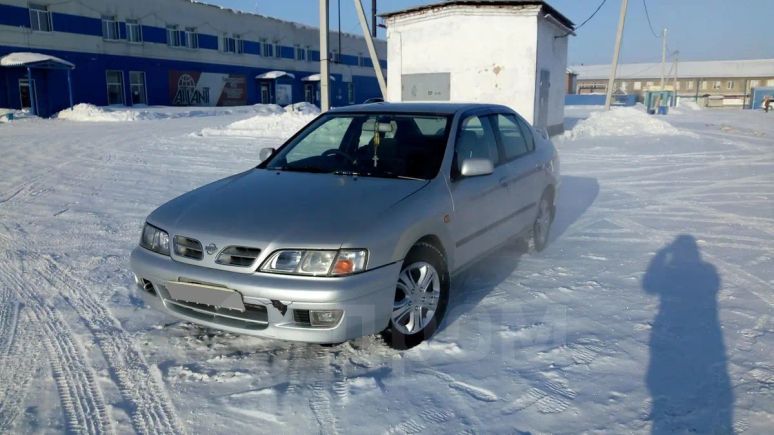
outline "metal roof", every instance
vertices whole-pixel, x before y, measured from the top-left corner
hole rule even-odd
[[[54,56],[39,53],[27,52],[14,52],[0,58],[0,66],[7,67],[25,67],[51,69],[74,69],[75,65],[69,62]]]
[[[462,6],[466,5],[475,6],[512,6],[531,5],[540,6],[550,15],[569,28],[574,30],[574,23],[544,0],[445,0],[443,2],[417,6],[390,12],[380,14],[381,17],[386,18],[433,9],[439,9],[451,6]]]
[[[678,62],[678,78],[741,78],[774,77],[774,59],[758,59],[753,60],[703,61],[694,61]],[[617,79],[649,79],[661,77],[661,63],[619,64],[617,75]],[[577,78],[581,80],[594,80],[607,79],[610,73],[610,65],[582,65],[569,67],[577,74]],[[671,62],[666,67],[670,77],[673,73]]]

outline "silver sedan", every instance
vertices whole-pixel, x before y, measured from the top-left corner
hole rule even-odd
[[[544,249],[555,211],[559,179],[558,152],[545,134],[534,129],[512,109],[495,105],[463,104],[376,103],[333,110],[318,117],[279,148],[261,150],[259,166],[191,191],[158,208],[147,218],[138,247],[132,252],[131,263],[140,294],[146,302],[182,319],[213,328],[271,338],[320,343],[335,343],[380,332],[396,348],[410,348],[433,334],[442,320],[448,304],[450,280],[457,272],[514,238],[529,238],[537,251]]]

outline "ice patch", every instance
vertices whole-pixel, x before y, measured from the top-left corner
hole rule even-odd
[[[699,137],[694,133],[679,129],[654,115],[650,115],[636,108],[622,107],[614,107],[609,111],[600,111],[592,112],[588,118],[577,123],[573,129],[565,132],[564,138],[575,139],[585,137],[612,137],[619,136],[623,137],[632,136],[642,137],[647,136],[680,136]]]

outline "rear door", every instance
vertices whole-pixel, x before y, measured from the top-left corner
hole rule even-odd
[[[540,189],[540,168],[535,151],[534,137],[530,128],[525,122],[515,115],[506,113],[502,113],[493,116],[495,128],[505,169],[508,173],[506,182],[508,201],[511,205],[508,225],[514,235],[526,229],[532,225],[536,216],[537,202],[541,194]]]
[[[508,169],[500,164],[500,157],[495,132],[489,116],[483,115],[478,116],[474,115],[463,119],[458,130],[455,146],[455,162],[451,179],[450,189],[454,205],[454,214],[451,222],[456,245],[456,266],[465,265],[479,256],[502,242],[501,234],[503,218],[509,214],[507,192],[502,182],[508,175]],[[459,168],[464,158],[490,158],[495,166],[494,174],[472,177],[462,177],[459,173]]]

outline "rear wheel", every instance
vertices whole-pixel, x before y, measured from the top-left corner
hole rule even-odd
[[[552,209],[550,201],[550,196],[547,191],[542,197],[538,206],[538,213],[535,221],[533,225],[533,239],[534,249],[538,252],[543,251],[547,245],[551,225],[553,220]]]
[[[388,328],[384,333],[386,341],[395,349],[407,349],[415,346],[433,335],[444,316],[448,302],[449,278],[445,259],[441,251],[431,244],[421,242],[413,247],[405,259],[398,279],[392,311]]]

